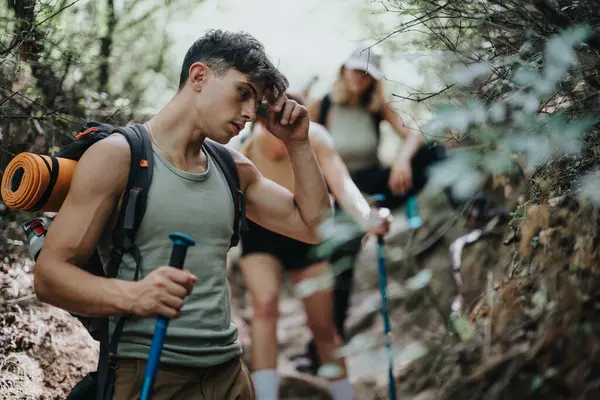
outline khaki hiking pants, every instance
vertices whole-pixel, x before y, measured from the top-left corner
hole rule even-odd
[[[249,371],[239,356],[230,361],[217,366],[202,368],[192,368],[161,364],[156,377],[152,394],[152,400],[255,400],[255,394]],[[145,360],[131,359],[123,359],[118,362],[113,400],[139,400],[146,364]]]

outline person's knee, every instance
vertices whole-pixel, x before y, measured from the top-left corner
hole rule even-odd
[[[279,294],[275,291],[270,291],[266,290],[258,295],[253,297],[253,314],[255,318],[266,320],[270,320],[277,319],[278,315],[279,307]]]

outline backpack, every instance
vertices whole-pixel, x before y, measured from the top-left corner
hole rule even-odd
[[[58,176],[58,162],[55,157],[78,161],[90,146],[114,133],[120,133],[127,139],[131,150],[131,163],[129,175],[117,224],[112,232],[113,247],[105,270],[96,249],[82,269],[95,275],[116,278],[123,254],[128,253],[134,258],[136,265],[134,280],[139,279],[139,269],[140,253],[135,244],[135,236],[146,211],[148,191],[152,181],[153,164],[152,143],[144,127],[138,124],[124,127],[113,127],[112,125],[91,121],[82,126],[77,135],[75,140],[64,147],[53,157],[50,182],[46,191],[38,204],[38,209],[47,201]],[[109,317],[86,317],[73,314],[100,345],[99,357],[97,370],[90,373],[73,388],[67,399],[91,399],[103,400],[112,398],[116,364],[114,358],[117,352],[118,343],[125,323],[129,316],[122,316],[118,318],[113,334],[109,338]],[[247,229],[245,218],[245,202],[244,195],[240,188],[239,176],[233,158],[225,146],[206,138],[204,148],[221,169],[228,183],[235,207],[233,233],[229,247],[234,247],[239,243],[240,231]],[[47,227],[37,218],[23,224],[23,228],[30,241],[30,254],[32,245],[35,240],[35,259],[41,250]]]
[[[330,95],[326,94],[322,99],[320,104],[319,117],[318,121],[321,125],[326,126],[327,117],[332,103]],[[372,113],[372,116],[376,134],[377,139],[378,143],[380,139],[380,123],[383,119],[383,115],[381,111],[377,111],[379,112]]]

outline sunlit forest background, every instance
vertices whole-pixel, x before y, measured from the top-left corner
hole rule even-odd
[[[432,172],[430,184],[419,200],[426,227],[418,232],[400,233],[387,243],[390,280],[390,302],[399,397],[406,399],[499,399],[504,398],[591,399],[600,397],[600,289],[599,218],[600,194],[598,114],[600,107],[600,0],[403,0],[278,0],[0,0],[0,174],[17,153],[54,154],[71,140],[82,124],[93,119],[117,125],[145,121],[175,94],[181,61],[189,45],[207,29],[245,30],[256,36],[296,90],[306,90],[311,100],[328,92],[342,62],[358,42],[369,39],[383,51],[386,95],[409,127],[420,130],[426,139],[442,141],[450,151],[450,159]],[[13,211],[0,202],[0,399],[61,399],[96,364],[97,346],[75,319],[60,310],[37,301],[32,286],[32,267],[19,224],[35,214]],[[364,248],[348,328],[355,350],[349,358],[350,375],[359,399],[387,399],[387,380],[374,244]],[[282,304],[282,398],[330,398],[322,379],[297,373],[287,362],[287,355],[302,350],[308,336],[298,298],[289,290]],[[444,205],[441,189],[447,184],[468,203],[480,191],[509,217],[475,228],[467,223],[468,215]],[[240,339],[247,348],[250,312],[243,285],[235,271],[231,278],[234,321],[240,328]],[[379,158],[388,164],[403,144],[386,124]]]

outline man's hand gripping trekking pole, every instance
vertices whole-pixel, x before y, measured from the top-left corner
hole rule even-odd
[[[142,390],[140,400],[150,400],[152,389],[158,368],[165,336],[169,321],[170,320],[160,315],[156,322],[153,338],[146,366]],[[170,258],[169,265],[182,270],[188,247],[195,245],[195,241],[185,234],[179,233],[170,233],[169,238],[173,241],[173,246]]]

